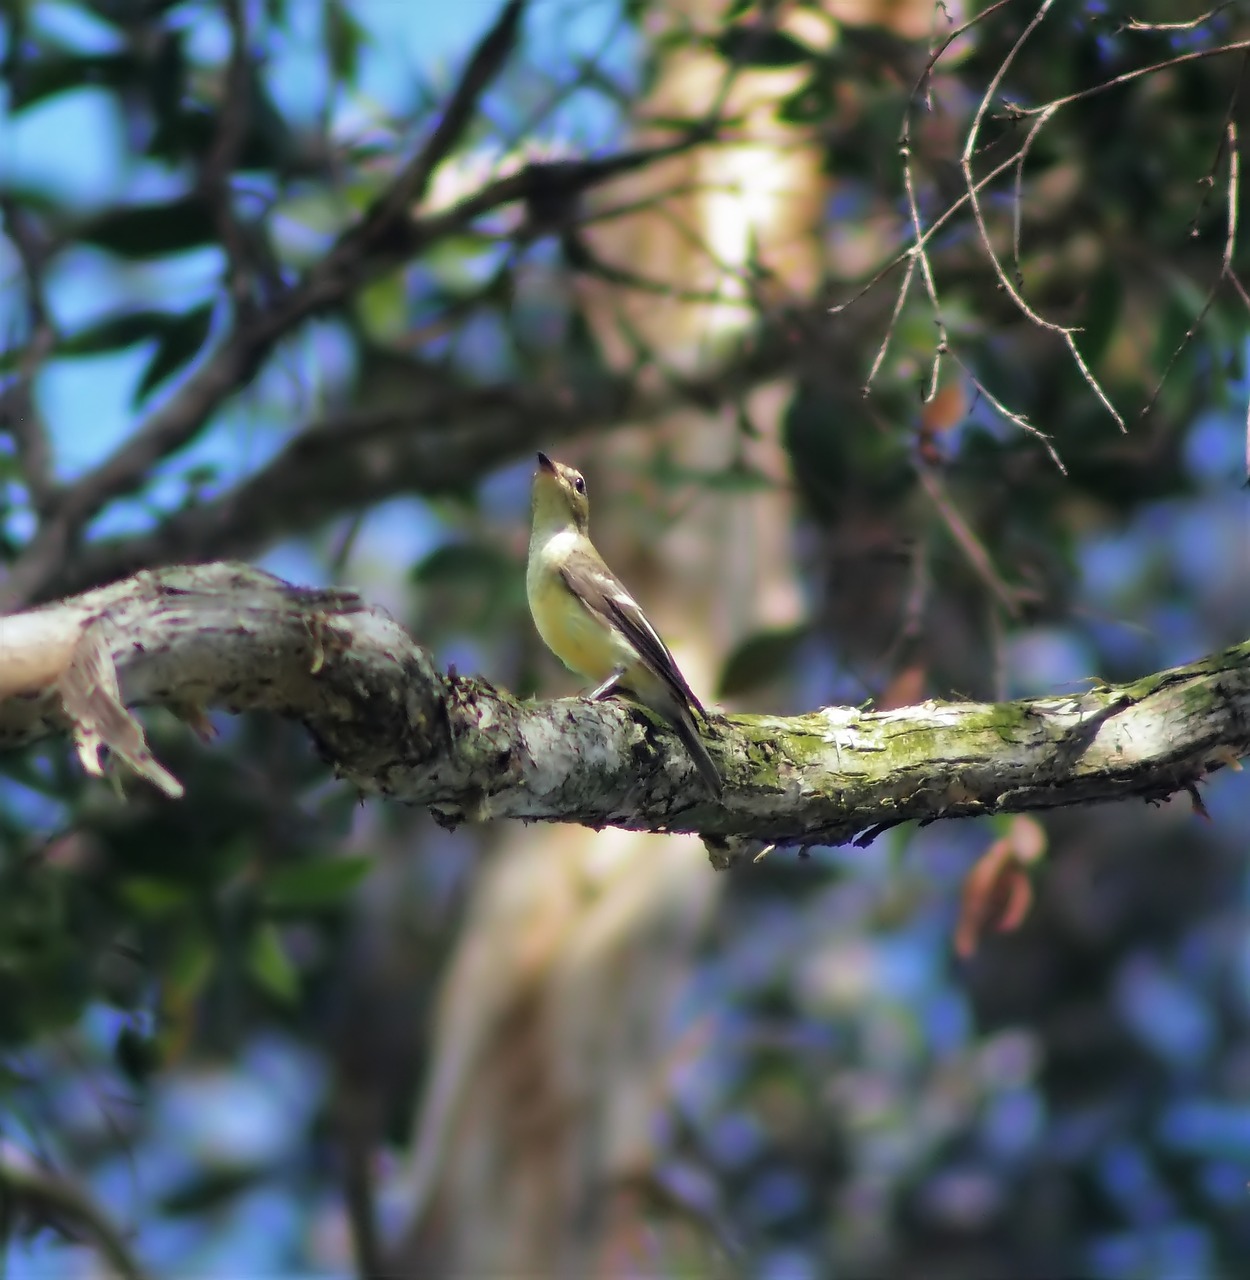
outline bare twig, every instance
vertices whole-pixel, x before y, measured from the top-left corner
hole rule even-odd
[[[940,385],[942,356],[949,350],[949,337],[938,297],[935,277],[927,250],[928,240],[939,224],[947,219],[962,202],[953,206],[926,233],[923,228],[915,186],[911,146],[913,111],[922,94],[926,94],[932,72],[944,54],[959,37],[986,19],[1011,0],[997,0],[981,12],[952,31],[933,48],[910,93],[905,107],[899,143],[910,220],[916,240],[907,253],[907,268],[890,318],[864,384],[863,391],[867,394],[881,368],[915,274],[916,262],[920,263],[927,294],[934,313],[937,335],[929,378],[922,397],[927,404],[934,398]]]
[[[907,265],[903,280],[900,285],[891,314],[861,390],[863,395],[867,396],[883,363],[914,278],[917,260],[924,251],[920,253],[908,253],[901,255],[897,262],[906,261]],[[831,308],[831,313],[835,314],[851,304],[847,303]],[[881,279],[880,273],[875,279]]]
[[[938,295],[932,266],[927,250],[923,244],[923,232],[913,176],[910,145],[905,141],[900,148],[903,158],[904,183],[912,224],[917,237],[918,250],[917,254],[926,290],[932,309],[938,332],[928,383],[923,395],[924,402],[928,403],[936,396],[940,380],[942,354],[949,348],[949,338]],[[890,323],[894,324],[901,308],[902,290],[899,304]],[[885,348],[884,341],[873,371],[878,367]]]
[[[968,563],[1005,612],[1014,619],[1020,616],[1020,594],[1005,582],[996,570],[989,552],[964,520],[947,493],[939,478],[928,466],[917,467],[917,474],[923,489]]]
[[[922,231],[911,153],[912,112],[924,93],[935,67],[953,40],[1003,6],[992,4],[968,22],[951,32],[932,50],[913,87],[906,106],[900,140],[904,182],[914,242],[882,267],[850,298],[832,309],[836,313],[849,307],[898,266],[907,265],[886,330],[869,369],[864,391],[871,386],[882,366],[919,263],[938,331],[934,357],[924,397],[931,398],[940,382],[940,363],[945,353],[956,357],[947,335],[927,246],[930,239],[966,203],[971,206],[980,240],[1004,291],[1025,317],[1038,326],[1059,334],[1085,382],[1123,431],[1127,425],[1091,371],[1076,342],[1077,328],[1047,320],[1027,303],[1020,291],[1021,236],[1024,164],[1041,130],[1061,106],[1135,78],[1190,60],[1247,47],[1246,41],[1186,54],[1118,76],[1092,88],[1027,109],[1011,106],[1013,117],[1035,117],[1021,147],[1009,159],[976,180],[972,166],[984,117],[1016,55],[1051,7],[1053,0],[1044,0],[999,66],[981,99],[968,132],[961,161],[966,190],[931,226]],[[1016,279],[1010,279],[991,240],[979,196],[990,183],[1009,168],[1015,169],[1012,242]],[[1022,416],[1011,411],[974,379],[974,383],[1001,414],[1043,440],[1054,462],[1063,467],[1049,439]],[[1224,123],[1230,123],[1237,96],[1236,91]]]
[[[1061,474],[1066,475],[1067,470],[1058,453],[1050,436],[1031,423],[1026,417],[1011,410],[978,379],[966,363],[952,350],[950,354],[963,370],[978,394],[986,400],[999,414],[1039,440]]]
[[[894,256],[880,268],[846,300],[829,308],[830,314],[838,314],[846,310],[861,299],[894,270],[905,263],[912,263],[924,247],[973,197],[966,191],[933,221],[920,239]],[[979,192],[1012,167],[1018,158],[1014,154],[977,180],[975,190]]]
[[[1038,116],[1029,130],[1022,145],[1017,153],[1015,161],[1015,182],[1013,206],[1013,237],[1012,244],[1017,284],[1022,286],[1023,282],[1021,258],[1021,243],[1023,200],[1023,180],[1025,160],[1041,130],[1051,117],[1052,112],[1045,112]]]
[[[529,112],[510,132],[505,142],[505,151],[523,144],[537,135],[539,130],[547,121],[552,112],[579,89],[598,80],[601,75],[601,63],[604,57],[619,40],[627,19],[623,11],[617,13],[614,20],[607,28],[597,47],[579,59],[576,73],[572,79],[556,86],[546,99]]]
[[[1230,7],[1237,0],[1226,0],[1192,20],[1169,23],[1153,23],[1141,21],[1131,17],[1118,29],[1139,32],[1173,32],[1193,30],[1205,23],[1225,9]]]
[[[1017,54],[1046,16],[1055,0],[1043,0],[1035,14],[1001,62],[980,101],[967,136],[961,162],[972,210],[985,251],[1004,289],[1022,314],[1037,326],[1061,335],[1085,381],[1123,432],[1127,429],[1124,420],[1092,373],[1080,352],[1074,337],[1076,330],[1045,319],[1027,303],[1005,271],[991,240],[979,199],[971,164],[982,122],[989,107]],[[1063,100],[1056,100],[1041,110],[1047,119]],[[1026,150],[1036,135],[1035,129],[1026,141]]]
[[[1232,263],[1235,250],[1238,220],[1239,180],[1239,159],[1236,124],[1230,120],[1226,129],[1226,148],[1228,157],[1227,208],[1226,234],[1220,269],[1207,291],[1199,310],[1166,364],[1148,401],[1141,411],[1143,417],[1150,413],[1157,401],[1165,381],[1186,347],[1196,335],[1211,307],[1223,281],[1230,278],[1240,287],[1232,271]]]
[[[996,0],[974,16],[947,34],[945,38],[933,48],[912,89],[905,114],[905,120],[909,121],[915,103],[925,91],[934,68],[949,48],[958,38],[977,25],[983,22],[998,10],[1013,2],[1013,0]],[[911,130],[905,125],[903,133],[905,138]]]
[[[1130,70],[1094,85],[1036,106],[1026,107],[1011,103],[1010,113],[1013,118],[1031,117],[1046,112],[1052,113],[1059,108],[1106,92],[1122,84],[1187,63],[1243,50],[1250,48],[1250,39],[1223,44],[1216,47],[1189,51],[1150,65]]]
[[[1191,225],[1191,234],[1197,235],[1197,229],[1215,188],[1215,177],[1223,161],[1228,143],[1228,125],[1234,121],[1234,117],[1250,63],[1250,48],[1243,53],[1241,67],[1224,114],[1215,153],[1208,172],[1199,184],[1205,189]]]

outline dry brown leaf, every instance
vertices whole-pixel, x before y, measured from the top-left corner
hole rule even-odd
[[[1011,836],[996,840],[985,852],[966,876],[961,897],[960,916],[955,930],[954,949],[962,959],[971,958],[987,931],[1009,932],[1019,927],[1028,914],[1034,897],[1031,882],[1012,845]]]

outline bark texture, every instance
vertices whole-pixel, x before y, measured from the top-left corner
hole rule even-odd
[[[392,617],[349,592],[298,588],[246,565],[222,563],[155,570],[0,622],[0,747],[16,748],[56,732],[71,732],[87,768],[98,771],[102,746],[173,796],[180,786],[154,759],[123,705],[165,705],[202,728],[205,708],[274,712],[302,721],[337,773],[364,792],[423,805],[449,825],[504,817],[660,832],[698,832],[718,862],[728,863],[765,844],[804,845],[861,839],[904,821],[1034,810],[1125,798],[1161,799],[1250,754],[1250,640],[1194,662],[1121,685],[1094,684],[1087,692],[998,703],[934,702],[884,712],[832,706],[799,716],[738,715],[717,718],[712,748],[728,785],[720,803],[707,796],[678,741],[646,711],[628,704],[577,699],[523,703],[481,678],[442,671]],[[84,691],[84,670],[116,674],[119,702],[98,674]]]

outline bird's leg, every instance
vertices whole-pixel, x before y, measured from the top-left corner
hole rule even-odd
[[[626,668],[618,667],[602,682],[598,686],[585,696],[590,700],[601,700],[614,691],[618,682],[624,674]]]

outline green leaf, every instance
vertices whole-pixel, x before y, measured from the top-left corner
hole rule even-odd
[[[273,998],[284,1004],[293,1003],[299,994],[299,976],[285,949],[279,930],[274,924],[267,922],[259,925],[253,935],[248,949],[247,969],[258,986]]]
[[[691,473],[691,481],[713,492],[732,493],[774,491],[778,487],[776,482],[766,474],[751,467],[740,460],[736,460],[720,471]]]
[[[217,965],[217,952],[210,938],[199,927],[192,926],[182,929],[164,966],[164,976],[170,995],[180,1002],[188,1002],[195,998],[207,983]]]
[[[323,908],[340,906],[372,868],[373,860],[366,856],[328,858],[283,869],[269,876],[262,887],[261,900],[266,909],[281,911],[312,911]]]
[[[151,55],[143,77],[143,83],[151,97],[156,117],[161,120],[177,117],[181,113],[182,105],[187,93],[187,78],[188,70],[182,31],[166,29],[160,32],[159,42]]]
[[[132,876],[122,882],[119,890],[121,898],[138,914],[149,917],[167,916],[185,906],[190,898],[190,891],[184,884],[149,876]]]
[[[158,1040],[144,1034],[132,1027],[125,1025],[118,1034],[114,1047],[114,1056],[120,1070],[133,1084],[142,1084],[149,1079],[160,1064],[161,1054]]]
[[[216,226],[210,203],[199,195],[187,195],[166,203],[125,206],[108,210],[88,220],[79,227],[78,239],[125,257],[144,258],[186,251],[216,242]]]
[[[205,303],[172,321],[168,326],[142,377],[134,397],[136,403],[144,398],[158,385],[191,361],[199,353],[208,337],[212,321],[213,303]]]
[[[15,180],[8,174],[0,172],[0,193],[7,197],[15,206],[25,209],[27,213],[54,220],[63,218],[65,211],[62,202],[47,191],[37,186]]]
[[[14,76],[10,82],[12,89],[11,111],[16,113],[45,99],[67,91],[97,86],[113,89],[133,83],[143,70],[137,59],[130,52],[80,56],[52,55],[27,61],[20,66],[21,74]]]
[[[177,317],[165,311],[141,310],[107,318],[82,330],[61,342],[57,348],[57,355],[72,356],[97,354],[127,347],[162,336]]]
[[[714,47],[726,60],[741,66],[780,68],[813,61],[816,56],[813,50],[784,32],[746,25],[738,25],[728,29],[713,41]]]
[[[784,100],[778,112],[778,119],[793,124],[811,124],[829,118],[834,108],[832,88],[833,81],[826,71],[821,70],[806,84]]]
[[[415,583],[424,587],[449,586],[464,587],[468,582],[495,584],[516,574],[516,564],[496,548],[481,544],[453,542],[438,547],[423,559],[413,570],[412,577]]]
[[[1077,338],[1084,359],[1091,364],[1097,363],[1105,352],[1120,316],[1123,297],[1122,279],[1119,272],[1108,267],[1100,271],[1091,282],[1087,295],[1085,311],[1082,321],[1082,332]]]
[[[729,493],[770,491],[778,487],[772,479],[739,459],[734,460],[721,470],[707,471],[685,466],[676,461],[670,453],[662,452],[655,460],[651,468],[654,479],[663,486],[678,489],[700,487],[711,491]]]
[[[354,84],[358,73],[360,52],[367,41],[367,31],[352,15],[341,0],[330,0],[325,10],[325,38],[331,68],[336,78]]]
[[[767,683],[790,671],[797,659],[799,647],[808,639],[810,633],[806,623],[795,627],[761,631],[741,642],[729,657],[722,673],[717,697],[734,696]]]
[[[197,1172],[193,1177],[165,1192],[158,1201],[161,1212],[171,1215],[201,1215],[230,1207],[241,1194],[257,1184],[265,1175],[265,1171],[247,1167],[219,1167]]]
[[[355,304],[360,321],[368,336],[379,343],[394,340],[411,328],[411,314],[404,274],[393,272],[366,285],[357,293]]]

